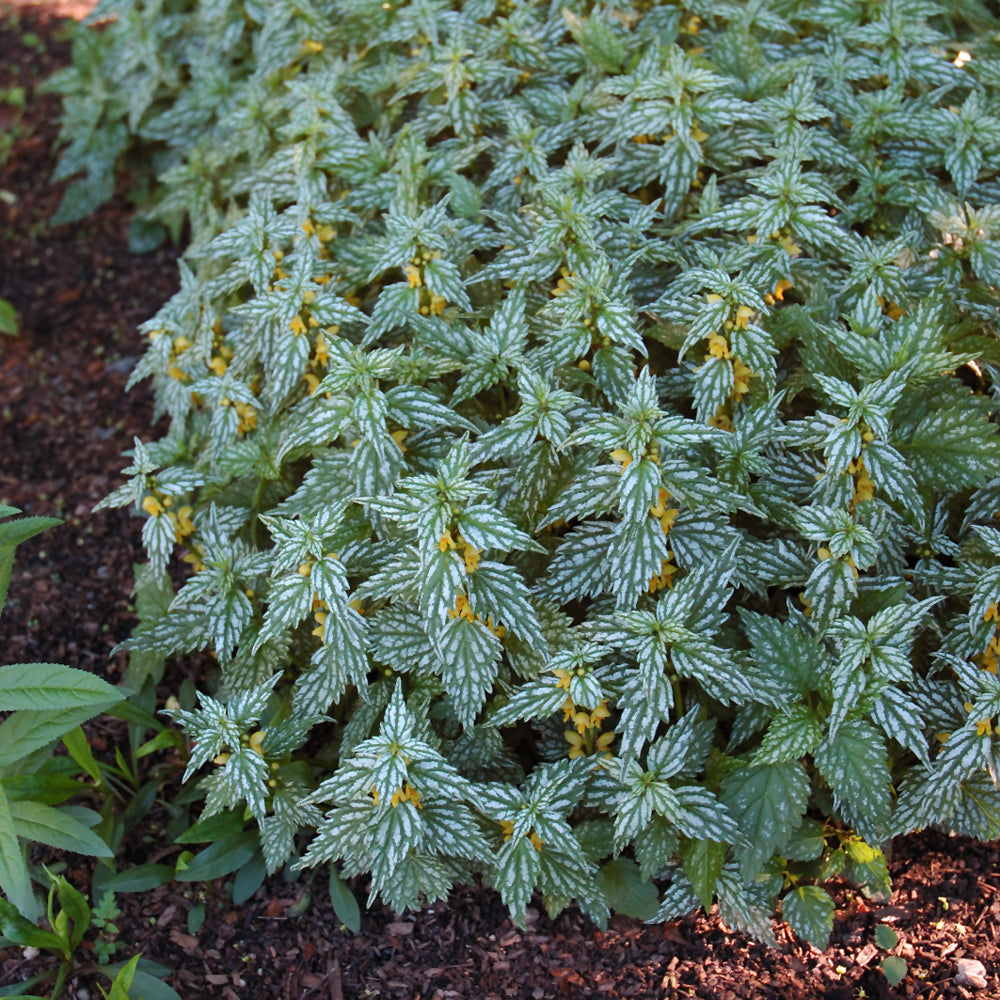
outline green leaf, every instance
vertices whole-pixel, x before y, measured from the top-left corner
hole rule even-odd
[[[835,904],[827,892],[818,886],[806,885],[791,890],[782,899],[782,915],[796,935],[822,950],[827,947],[833,927],[835,911]]]
[[[135,966],[128,992],[129,1000],[183,1000],[175,990],[142,967],[145,963],[140,956],[136,956],[127,963],[118,963],[111,965],[97,967],[100,972],[113,982],[125,967],[138,959],[138,965]],[[164,970],[165,975],[170,970]]]
[[[882,850],[871,846],[857,838],[850,838],[844,845],[848,859],[846,874],[847,878],[860,888],[865,897],[884,902],[888,900],[891,894],[891,883],[887,860]]]
[[[31,921],[37,919],[39,912],[38,903],[32,891],[30,877],[17,834],[17,829],[11,806],[0,784],[0,888],[19,914]]]
[[[127,239],[129,252],[136,255],[148,253],[157,249],[165,243],[168,237],[168,231],[161,223],[136,216],[130,220],[127,231]]]
[[[87,787],[84,783],[59,773],[52,773],[43,769],[36,773],[18,775],[2,779],[0,785],[5,790],[10,801],[34,801],[49,805],[59,805]],[[47,764],[56,758],[50,758]]]
[[[937,491],[953,491],[970,486],[979,486],[996,476],[1000,458],[1000,441],[997,437],[995,426],[985,419],[970,418],[969,414],[956,407],[934,411],[918,424],[908,442],[899,444],[899,449],[909,460],[919,482]]]
[[[111,857],[113,852],[103,840],[88,827],[64,810],[57,809],[40,803],[28,801],[13,801],[9,806],[18,836],[59,849],[97,857]]]
[[[48,711],[95,706],[94,714],[126,697],[122,692],[95,675],[78,669],[52,663],[33,663],[29,664],[14,664],[0,667],[0,710],[13,711],[25,709]]]
[[[809,777],[803,765],[797,761],[783,761],[777,763],[743,768],[726,776],[722,783],[720,797],[735,820],[743,836],[745,844],[737,847],[736,854],[745,878],[753,879],[769,858],[785,846],[799,825],[809,800]]]
[[[5,607],[10,578],[12,571],[15,549],[11,546],[0,547],[0,613]]]
[[[851,823],[866,840],[879,840],[890,813],[889,790],[889,773],[884,741],[880,734],[868,723],[855,719],[844,723],[833,739],[827,739],[814,754],[815,763],[833,791],[835,802],[847,822]]]
[[[16,336],[18,332],[18,315],[15,309],[7,300],[0,298],[0,334]]]
[[[497,674],[497,663],[502,651],[500,641],[488,627],[480,622],[458,616],[447,623],[439,639],[439,646],[442,663],[442,679],[452,697],[456,715],[464,727],[471,727],[493,684]]]
[[[16,712],[0,725],[0,768],[5,768],[25,758],[29,754],[58,740],[66,733],[121,700],[124,696],[116,692],[115,697],[83,706],[49,710],[22,710]]]
[[[61,912],[57,922],[65,917],[72,923],[72,929],[68,937],[68,949],[70,954],[76,950],[90,926],[91,910],[84,896],[62,876],[58,876],[55,881],[57,896]]]
[[[72,758],[83,770],[87,774],[99,784],[102,780],[99,765],[94,757],[82,727],[77,727],[62,736],[64,745]]]
[[[244,821],[242,814],[235,811],[225,811],[203,818],[175,838],[175,842],[181,844],[213,842],[238,835],[243,831]]]
[[[63,955],[63,943],[56,934],[41,929],[23,916],[18,911],[8,900],[0,898],[0,934],[17,945],[35,947],[49,951],[57,955]]]
[[[148,863],[121,870],[100,883],[101,891],[126,892],[144,892],[168,883],[174,878],[175,872],[174,866],[170,865]]]
[[[684,872],[706,913],[710,912],[714,898],[717,884],[725,863],[727,845],[710,840],[687,840],[681,844],[680,856]]]
[[[361,915],[358,903],[353,893],[341,878],[335,866],[331,863],[328,886],[332,906],[337,917],[350,932],[356,934],[361,930]]]
[[[907,962],[898,956],[888,956],[883,959],[880,966],[890,986],[895,987],[905,978],[908,972]]]
[[[629,858],[615,858],[605,863],[600,869],[599,875],[608,906],[613,911],[634,919],[647,921],[655,917],[659,907],[658,891],[651,879],[643,878],[638,865]]]
[[[14,547],[48,529],[59,525],[63,523],[61,519],[41,516],[29,516],[0,524],[0,548]],[[15,508],[9,508],[12,512],[17,512]]]
[[[875,929],[875,942],[879,948],[888,951],[895,947],[898,942],[898,934],[894,929],[884,923],[878,923]]]
[[[227,875],[237,870],[251,858],[259,847],[259,834],[254,830],[220,840],[197,854],[186,867],[176,873],[177,880],[183,882],[202,881],[207,882]]]
[[[267,869],[262,852],[258,850],[247,862],[240,867],[233,882],[232,897],[234,905],[241,905],[251,898],[256,891],[262,886],[267,874]]]
[[[203,903],[198,903],[189,910],[186,923],[187,928],[189,933],[196,935],[203,925],[206,915],[205,907]]]

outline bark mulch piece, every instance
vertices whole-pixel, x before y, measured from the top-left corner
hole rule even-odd
[[[419,914],[399,917],[377,903],[364,914],[361,933],[352,936],[333,915],[322,876],[290,883],[275,877],[245,905],[233,906],[225,885],[170,884],[142,894],[118,893],[121,958],[141,953],[175,970],[167,980],[185,1000],[338,1000],[377,997],[413,1000],[585,998],[701,998],[707,1000],[810,998],[988,998],[1000,996],[1000,847],[925,831],[894,844],[892,898],[885,905],[867,901],[845,885],[837,890],[838,916],[829,950],[823,953],[785,938],[771,951],[702,914],[652,927],[616,916],[602,932],[573,909],[551,920],[540,907],[522,930],[512,924],[496,893],[482,886],[465,887]],[[177,286],[174,249],[135,257],[126,251],[127,206],[119,199],[80,225],[52,228],[48,223],[62,190],[49,185],[58,101],[34,92],[39,83],[69,58],[58,15],[80,15],[86,0],[46,4],[21,0],[0,0],[0,94],[11,85],[25,87],[28,109],[16,120],[14,149],[0,169],[0,293],[21,312],[22,335],[0,340],[0,499],[33,514],[60,516],[67,521],[21,548],[0,630],[0,662],[61,661],[120,680],[125,660],[109,655],[135,623],[129,607],[133,563],[142,560],[138,522],[121,510],[91,514],[92,506],[119,482],[120,454],[135,435],[150,438],[151,399],[141,387],[127,396],[123,386],[144,345],[135,328],[156,311]],[[175,850],[157,840],[152,823],[164,823],[163,809],[156,809],[127,835],[118,866],[173,859]],[[894,989],[887,985],[872,934],[880,922],[895,928],[910,974]],[[0,952],[0,986],[47,968],[48,958],[12,948]],[[955,982],[961,959],[979,960],[986,968],[986,985],[978,989]],[[90,730],[96,752],[111,754],[121,731],[104,723]],[[63,996],[97,998],[99,980],[81,970]],[[90,864],[71,856],[67,877],[84,892],[89,888]],[[201,904],[206,918],[195,934],[189,930],[188,913]],[[184,679],[176,666],[164,685],[164,696]],[[363,902],[367,887],[357,881],[352,888]],[[12,117],[0,105],[0,126]],[[91,933],[80,952],[87,962]]]

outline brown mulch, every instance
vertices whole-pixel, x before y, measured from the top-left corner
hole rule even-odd
[[[888,905],[868,903],[845,885],[837,891],[838,917],[829,951],[822,953],[783,938],[779,950],[768,950],[702,914],[655,927],[616,917],[603,933],[572,909],[553,920],[536,911],[524,931],[513,926],[495,892],[470,886],[418,915],[399,917],[377,904],[364,914],[361,934],[350,935],[333,914],[322,877],[290,883],[274,878],[246,904],[234,907],[224,885],[170,885],[142,894],[119,893],[122,958],[136,951],[175,970],[167,980],[185,1000],[340,1000],[344,998],[626,998],[697,997],[703,1000],[892,997],[1000,997],[1000,847],[928,832],[896,842],[891,867],[895,891]],[[22,0],[0,0],[0,128],[15,123],[16,147],[0,171],[0,291],[21,313],[22,335],[0,340],[0,501],[67,521],[21,548],[0,630],[0,663],[42,660],[71,663],[120,681],[125,659],[109,653],[131,630],[132,563],[142,561],[138,521],[122,510],[92,514],[91,507],[117,484],[122,452],[134,434],[150,438],[151,400],[142,386],[126,396],[123,385],[143,346],[136,329],[176,288],[175,252],[168,248],[137,258],[126,250],[127,206],[119,200],[82,224],[54,229],[48,223],[61,191],[49,185],[58,101],[34,93],[36,85],[69,57],[58,19],[87,7],[86,0],[66,0],[48,5]],[[895,990],[877,968],[884,954],[871,943],[878,922],[894,927],[910,973]],[[131,865],[163,852],[151,824],[164,819],[155,809],[126,839],[122,855]],[[0,951],[0,987],[46,968],[46,955],[27,959],[19,948]],[[976,991],[954,981],[960,958],[982,961],[989,984]],[[28,92],[28,109],[16,119],[1,101],[5,88],[17,85]],[[63,995],[97,998],[97,981],[81,971]],[[67,876],[86,892],[90,868],[74,857]],[[201,903],[207,916],[197,933],[188,932],[188,912]],[[95,747],[114,742],[115,728],[94,729]],[[163,687],[163,697],[183,679],[176,668]],[[366,886],[352,886],[363,903]]]

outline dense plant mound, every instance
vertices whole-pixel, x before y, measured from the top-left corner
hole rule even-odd
[[[834,910],[821,882],[841,870],[875,896],[888,888],[881,843],[930,824],[989,839],[1000,834],[997,654],[1000,650],[1000,439],[995,421],[1000,212],[1000,49],[978,4],[959,2],[558,3],[329,0],[305,4],[103,3],[60,86],[68,96],[66,173],[85,167],[92,195],[126,148],[156,150],[163,170],[147,216],[192,225],[181,290],[147,326],[151,344],[134,377],[152,379],[170,434],[135,449],[129,480],[108,502],[141,506],[154,587],[177,552],[193,570],[162,616],[146,621],[129,645],[157,656],[208,649],[218,661],[217,688],[177,716],[193,741],[188,775],[205,767],[206,810],[255,820],[267,868],[337,862],[399,908],[416,906],[480,872],[520,917],[536,890],[554,910],[573,900],[600,921],[611,907],[662,919],[717,898],[725,920],[768,940],[776,904],[798,934],[822,945]]]

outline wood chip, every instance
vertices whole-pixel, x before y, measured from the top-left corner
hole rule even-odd
[[[857,955],[855,959],[855,964],[862,968],[866,967],[878,953],[878,949],[873,943],[868,942]]]
[[[188,934],[176,929],[172,929],[169,936],[171,941],[186,952],[190,952],[199,950],[199,943],[198,938],[192,935]]]

